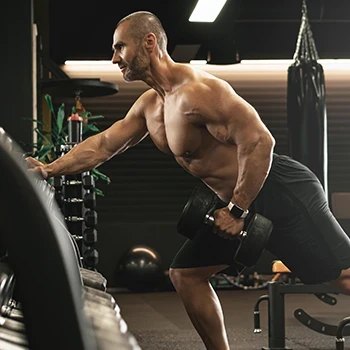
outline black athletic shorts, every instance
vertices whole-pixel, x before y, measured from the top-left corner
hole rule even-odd
[[[323,188],[317,178],[308,168],[287,156],[274,154],[271,169],[263,187],[250,208],[253,212],[259,213],[273,221],[274,228],[266,249],[279,259],[304,283],[309,284],[325,282],[337,279],[343,269],[350,268],[350,240],[330,211]],[[241,270],[242,268],[233,261],[234,254],[239,244],[239,240],[227,240],[213,234],[210,227],[206,227],[192,240],[187,240],[174,258],[170,268],[188,268],[209,266],[226,264]],[[222,201],[218,207],[226,206]]]

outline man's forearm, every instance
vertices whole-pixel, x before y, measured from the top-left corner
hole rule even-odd
[[[52,177],[62,175],[69,175],[83,172],[84,171],[91,170],[105,161],[110,157],[103,149],[101,145],[101,139],[100,135],[92,136],[76,146],[70,151],[66,154],[55,161],[49,164],[45,165],[44,169],[47,173],[48,177]]]
[[[272,161],[273,145],[270,140],[259,141],[254,147],[248,149],[244,146],[238,146],[237,150],[238,152],[238,177],[231,202],[244,209],[248,209],[249,207],[260,191],[269,173]]]

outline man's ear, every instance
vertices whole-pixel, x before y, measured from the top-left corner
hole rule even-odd
[[[156,36],[152,33],[150,33],[146,35],[145,40],[145,46],[147,51],[151,53],[153,51],[157,44],[157,40]]]

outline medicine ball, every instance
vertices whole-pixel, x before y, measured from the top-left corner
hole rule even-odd
[[[147,292],[154,291],[160,284],[164,276],[160,255],[151,247],[142,245],[134,246],[123,254],[118,264],[117,273],[125,283],[128,289],[133,292]]]

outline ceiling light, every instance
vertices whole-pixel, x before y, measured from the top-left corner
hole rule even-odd
[[[227,0],[198,0],[197,4],[191,15],[189,19],[190,22],[214,22],[220,12],[225,4]]]
[[[192,60],[191,59],[190,64],[195,65],[202,65],[207,64],[207,60]]]
[[[109,60],[68,60],[63,63],[66,65],[111,65],[113,64],[111,60],[107,61]]]

